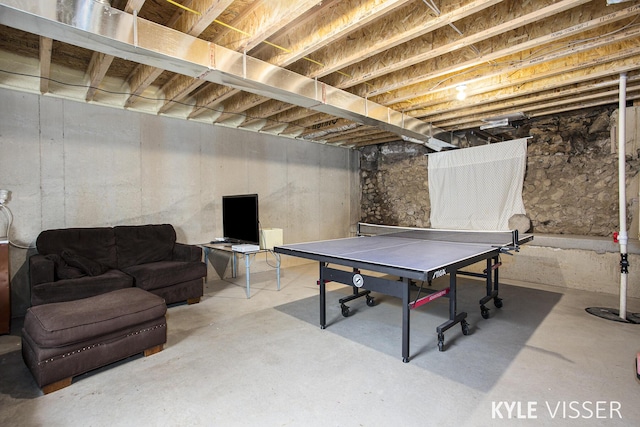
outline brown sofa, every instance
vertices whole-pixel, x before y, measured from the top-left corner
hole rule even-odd
[[[134,286],[162,297],[167,304],[184,301],[197,304],[203,294],[203,282],[206,275],[206,265],[202,260],[202,250],[199,246],[177,243],[175,230],[171,224],[58,229],[42,231],[35,242],[39,254],[29,257],[29,265],[32,306],[80,299]]]

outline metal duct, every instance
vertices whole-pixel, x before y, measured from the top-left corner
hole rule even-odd
[[[104,3],[88,0],[0,0],[0,24],[99,52],[260,95],[371,126],[426,143],[432,135],[432,126],[427,123],[352,94],[290,71],[143,19],[111,7]]]

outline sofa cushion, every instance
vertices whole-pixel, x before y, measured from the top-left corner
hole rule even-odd
[[[49,281],[69,279],[73,279],[81,277],[86,276],[86,273],[75,267],[69,266],[60,255],[56,254],[51,254],[43,257],[54,262],[54,276],[53,280],[47,280]]]
[[[128,288],[81,300],[58,303],[46,304],[29,308],[24,321],[24,329],[28,334],[40,347],[61,347],[105,335],[139,324],[163,317],[166,313],[166,306],[162,298],[137,288]]]
[[[64,265],[60,265],[56,270],[55,275],[56,273],[56,280],[74,279],[82,277],[87,275],[86,273],[75,267],[70,266],[65,263]]]
[[[117,268],[117,262],[116,241],[114,232],[111,227],[98,227],[94,228],[77,228],[46,230],[40,233],[36,241],[37,250],[39,254],[46,255],[54,254],[61,255],[63,250],[71,251],[86,258],[107,266],[111,268]]]
[[[133,287],[133,278],[125,273],[118,270],[110,270],[99,276],[86,276],[70,279],[63,279],[52,282],[48,282],[32,285],[31,292],[31,305],[37,305],[55,302],[68,301],[90,297],[100,294],[116,290]]]
[[[133,277],[135,286],[147,290],[153,290],[196,279],[200,279],[206,275],[206,263],[198,262],[159,261],[161,262],[142,264],[129,267],[122,270]]]
[[[85,257],[74,252],[69,250],[62,250],[61,256],[68,266],[74,267],[77,269],[90,276],[97,276],[102,274],[106,272],[110,267],[103,265],[98,262]]]
[[[119,226],[114,227],[114,233],[116,237],[117,249],[118,268],[122,270],[135,265],[150,263],[160,261],[170,260],[176,239],[175,231],[172,225],[168,224],[163,224],[159,225]]]

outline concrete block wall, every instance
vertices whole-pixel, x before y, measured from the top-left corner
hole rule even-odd
[[[500,280],[511,281],[524,284],[539,284],[568,289],[583,290],[615,295],[619,295],[621,275],[619,245],[608,238],[600,237],[534,234],[534,240],[520,248],[520,252],[513,256],[501,255]],[[640,298],[640,243],[633,238],[628,244],[628,259],[630,266],[627,276],[627,297],[632,298]],[[469,270],[479,272],[487,266],[479,262]]]
[[[258,193],[261,225],[283,229],[285,243],[343,237],[350,234],[351,225],[358,221],[360,192],[357,153],[351,150],[196,122],[74,102],[52,97],[0,89],[0,188],[12,191],[7,204],[15,217],[10,231],[11,241],[32,247],[41,230],[55,228],[105,226],[124,224],[172,223],[176,229],[179,242],[202,243],[223,235],[221,201],[223,195]],[[36,250],[10,247],[13,316],[22,315],[29,305],[28,258]],[[0,228],[6,228],[6,220],[0,215]],[[295,264],[297,259],[287,258],[284,265]]]

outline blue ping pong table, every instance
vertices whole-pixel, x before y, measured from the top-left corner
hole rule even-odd
[[[521,245],[532,240],[532,234],[520,235],[516,230],[504,232],[447,230],[384,226],[359,223],[357,237],[284,245],[273,248],[277,253],[319,261],[320,315],[320,328],[326,328],[326,283],[331,281],[353,286],[353,294],[339,300],[343,316],[349,316],[349,307],[344,303],[365,296],[368,307],[375,305],[374,297],[370,295],[371,291],[402,299],[402,359],[406,364],[409,360],[410,311],[440,297],[449,297],[449,319],[436,328],[439,350],[444,351],[444,332],[459,323],[465,336],[469,334],[469,326],[466,320],[467,312],[457,312],[456,301],[456,278],[458,274],[486,278],[486,294],[479,301],[482,317],[489,318],[489,310],[485,305],[492,299],[496,308],[502,307],[502,300],[498,295],[499,291],[498,268],[501,264],[500,254],[518,251]],[[434,291],[430,286],[432,280],[449,274],[449,288]],[[486,268],[483,273],[465,272],[460,269],[485,260]],[[349,268],[333,268],[332,264]]]

